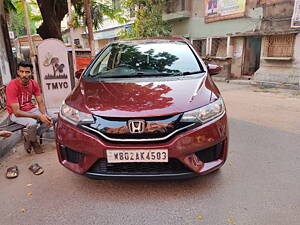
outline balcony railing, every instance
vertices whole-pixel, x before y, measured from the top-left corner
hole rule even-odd
[[[163,16],[163,20],[167,21],[181,19],[185,19],[191,17],[191,0],[166,0],[166,3],[164,12]]]

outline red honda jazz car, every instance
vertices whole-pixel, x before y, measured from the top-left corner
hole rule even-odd
[[[209,173],[221,167],[226,160],[228,145],[228,132],[226,112],[223,100],[218,89],[210,77],[219,71],[219,67],[213,66],[206,66],[190,43],[184,39],[178,38],[156,38],[113,42],[109,44],[102,50],[82,73],[77,73],[79,80],[78,84],[62,105],[56,127],[56,143],[59,160],[62,165],[76,173],[99,179],[113,178],[118,179],[166,179],[187,178]]]

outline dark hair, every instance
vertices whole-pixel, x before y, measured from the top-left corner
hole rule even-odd
[[[33,67],[32,63],[31,63],[27,61],[22,61],[18,63],[17,69],[19,69],[21,67],[29,67],[32,71]]]

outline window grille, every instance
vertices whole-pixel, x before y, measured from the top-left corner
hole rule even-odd
[[[206,50],[206,43],[207,43],[206,39],[202,39],[204,40],[193,40],[193,44],[198,50],[200,54],[200,56],[204,57],[205,56],[207,55]]]
[[[267,57],[292,57],[293,55],[294,44],[295,38],[295,34],[287,34],[285,35],[277,35],[265,36],[264,47],[264,56]]]
[[[226,57],[227,55],[227,38],[212,38],[211,51],[211,56],[220,57]]]

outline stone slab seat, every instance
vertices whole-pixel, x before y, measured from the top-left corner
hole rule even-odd
[[[4,130],[8,131],[13,132],[20,130],[22,130],[26,127],[24,125],[18,124],[14,122],[12,122],[8,116],[0,123],[0,130]]]
[[[23,137],[23,130],[25,127],[24,125],[18,124],[10,120],[9,116],[7,116],[0,124],[0,131],[7,130],[5,131],[15,132],[19,130],[21,130],[22,134]],[[42,144],[43,136],[43,135],[42,133],[39,137],[39,141],[41,145]]]

